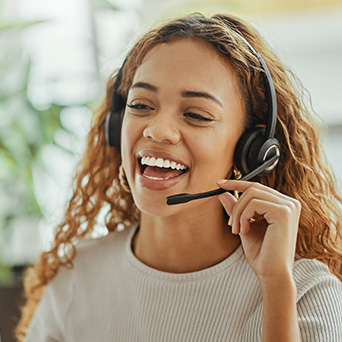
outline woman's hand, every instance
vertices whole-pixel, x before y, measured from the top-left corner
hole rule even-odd
[[[233,234],[240,234],[243,249],[248,262],[258,278],[261,285],[266,282],[279,279],[292,275],[292,270],[294,261],[298,228],[301,206],[298,201],[266,186],[256,183],[244,181],[229,180],[227,181],[219,181],[218,184],[221,188],[228,190],[236,190],[243,193],[238,200],[228,192],[222,194],[218,197],[230,217],[228,223],[232,228]],[[260,214],[263,218],[254,221],[255,214]]]
[[[240,235],[243,248],[248,262],[259,280],[263,298],[263,341],[300,341],[300,335],[296,305],[296,288],[292,274],[301,206],[299,202],[270,188],[257,183],[242,181],[229,180],[217,182],[220,187],[227,190],[236,190],[243,193],[238,200],[228,192],[220,195],[219,199],[230,217],[228,224],[232,226],[232,232]],[[262,215],[261,219],[255,220],[255,214]]]

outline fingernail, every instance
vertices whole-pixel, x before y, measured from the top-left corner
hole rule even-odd
[[[222,179],[222,180],[217,181],[217,184],[220,186],[228,182],[227,181],[226,179]]]
[[[232,218],[231,215],[228,221],[228,225],[231,226],[232,224]]]

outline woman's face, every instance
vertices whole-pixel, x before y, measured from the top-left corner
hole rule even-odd
[[[182,193],[193,193],[206,191],[217,187],[217,180],[230,176],[233,165],[234,148],[243,130],[244,108],[235,72],[228,62],[206,42],[189,39],[182,39],[158,45],[147,53],[135,74],[132,85],[129,89],[122,130],[122,141],[121,145],[122,161],[135,203],[140,210],[150,215],[167,216],[178,210],[198,205],[206,206],[206,201],[218,201],[214,198],[189,203],[170,207],[164,202],[167,196]]]

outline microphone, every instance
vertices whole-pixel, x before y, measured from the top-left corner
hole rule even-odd
[[[175,195],[169,196],[166,199],[166,203],[169,205],[174,205],[188,202],[193,200],[205,198],[218,195],[223,193],[227,191],[227,190],[220,188],[202,193],[193,194],[183,193]],[[275,165],[278,162],[279,156],[278,154],[268,160],[251,172],[241,178],[239,181],[247,181],[258,175],[268,168]]]

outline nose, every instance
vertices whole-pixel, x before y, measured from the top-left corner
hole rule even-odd
[[[171,144],[176,145],[180,143],[181,139],[181,134],[177,125],[177,120],[172,114],[168,113],[157,113],[151,120],[144,130],[143,134],[146,139],[152,140],[159,143]]]

